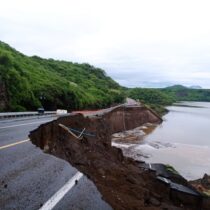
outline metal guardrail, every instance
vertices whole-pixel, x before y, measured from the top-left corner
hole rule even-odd
[[[42,114],[41,114],[36,111],[34,112],[12,112],[0,113],[0,119],[14,118],[18,117],[22,117],[35,116],[51,115],[56,114],[56,111],[46,111]]]
[[[38,111],[34,111],[32,112],[10,112],[0,113],[0,119],[5,119],[12,118],[23,117],[36,116],[53,115],[65,115],[68,113],[61,114],[63,113],[58,113],[55,111],[44,111],[44,113],[39,113]],[[114,109],[120,107],[126,106],[130,107],[135,106],[139,106],[139,105],[135,103],[136,104],[128,104],[124,103],[126,104],[121,104],[116,106],[105,109],[99,110],[95,112],[95,114],[99,114],[107,112],[109,112]]]

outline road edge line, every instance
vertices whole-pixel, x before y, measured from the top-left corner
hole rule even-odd
[[[46,202],[45,203],[39,210],[52,210],[57,204],[67,193],[68,192],[75,186],[76,181],[78,181],[82,178],[83,174],[79,172],[77,172],[65,185],[61,188]]]
[[[30,141],[30,139],[25,139],[27,140],[22,140],[17,142],[6,145],[2,146],[0,146],[0,150],[8,148],[16,145],[24,143]]]

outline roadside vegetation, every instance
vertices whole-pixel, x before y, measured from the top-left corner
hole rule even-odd
[[[160,89],[146,88],[138,88],[128,89],[127,93],[129,97],[133,98],[142,102],[146,104],[151,108],[161,115],[165,114],[168,110],[164,107],[170,105],[175,102],[182,101],[205,101],[210,102],[210,90],[208,89],[196,89],[188,88],[184,86],[180,85],[175,85],[173,86]]]
[[[81,64],[50,59],[43,59],[37,56],[29,57],[24,55],[2,42],[0,42],[0,87],[2,87],[0,93],[1,97],[0,100],[6,100],[6,102],[0,101],[1,107],[0,106],[1,111],[14,111],[35,110],[39,107],[43,106],[46,110],[54,110],[57,108],[62,108],[70,110],[77,109],[90,109],[101,108],[109,106],[112,104],[123,102],[125,95],[122,87],[108,76],[106,74],[102,69],[96,68],[88,64]]]
[[[12,48],[8,45],[0,41],[0,111],[16,111],[37,110],[38,107],[43,107],[47,110],[54,110],[58,108],[63,109],[67,109],[68,111],[82,109],[96,109],[103,108],[120,103],[123,103],[125,98],[129,97],[137,100],[151,108],[161,115],[162,115],[168,111],[164,108],[176,101],[210,101],[210,90],[198,89],[192,89],[179,85],[177,85],[161,89],[143,88],[126,88],[121,86],[107,75],[103,70],[85,63],[81,64],[51,59],[44,59],[37,56],[26,56]]]
[[[134,99],[138,100],[142,103],[146,104],[150,108],[154,110],[159,114],[162,115],[166,113],[167,111],[165,107],[165,106],[170,105],[174,102],[175,102],[175,99],[169,95],[168,95],[164,93],[160,90],[159,89],[143,88],[134,88],[128,90],[128,96]]]
[[[165,94],[167,94],[167,95],[172,97],[177,101],[203,101],[210,102],[210,90],[208,89],[196,89],[188,88],[184,86],[180,85],[176,85],[169,87],[160,90]]]

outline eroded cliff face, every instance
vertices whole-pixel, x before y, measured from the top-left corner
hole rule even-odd
[[[204,194],[203,199],[203,207],[207,208],[205,209],[210,209],[210,196],[209,198],[210,194],[210,176],[206,174],[204,174],[203,178],[192,181],[189,182],[200,192]]]
[[[111,146],[111,135],[114,133],[137,127],[145,123],[160,123],[162,119],[144,107],[130,107],[123,106],[112,109],[108,112],[95,116],[89,117],[85,117],[81,114],[76,114],[65,117],[62,117],[57,120],[42,125],[37,129],[31,132],[30,137],[32,142],[46,152],[66,160],[93,181],[102,195],[104,200],[108,202],[114,209],[126,210],[145,209],[166,209],[170,210],[183,209],[200,209],[200,203],[190,198],[185,202],[181,199],[174,199],[172,200],[169,187],[158,181],[155,172],[144,167],[144,163],[136,161],[130,158],[124,157],[121,150]],[[79,131],[85,130],[81,140],[77,138],[61,126]],[[188,182],[181,178],[181,182],[188,186]]]

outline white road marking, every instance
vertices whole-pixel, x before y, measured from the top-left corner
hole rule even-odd
[[[46,122],[50,122],[47,120],[48,121],[44,120],[46,121],[41,121],[29,123],[21,124],[14,125],[2,127],[0,127],[0,129],[3,129],[17,127],[26,125],[37,124]]]
[[[3,149],[14,146],[20,144],[24,143],[29,141],[29,139],[25,139],[27,140],[24,140],[13,143],[3,146],[0,146],[0,150]]]
[[[73,188],[75,184],[76,179],[77,181],[82,178],[83,174],[79,172],[77,172],[65,185],[50,198],[39,210],[52,210],[56,205],[65,195],[65,194]]]

